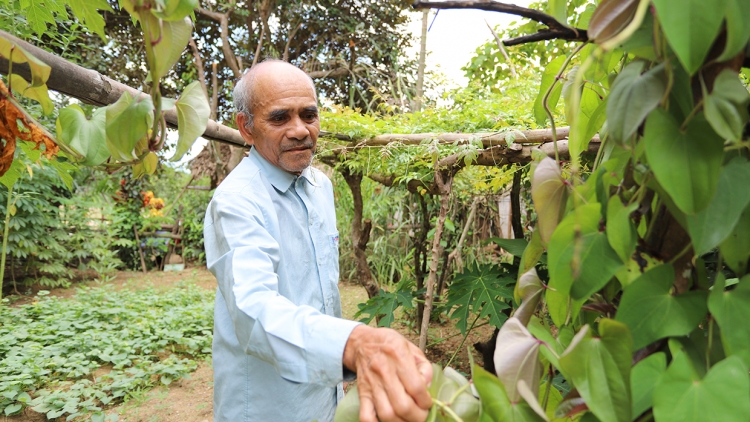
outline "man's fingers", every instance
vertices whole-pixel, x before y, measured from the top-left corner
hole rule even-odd
[[[369,396],[362,396],[360,393],[360,405],[359,422],[378,422],[378,420],[373,402]]]
[[[409,406],[405,400],[412,401],[401,389],[400,396],[392,392],[394,386],[381,386],[381,388],[375,389],[373,393],[375,404],[375,408],[378,419],[382,422],[422,422],[427,418],[418,419],[404,419],[400,416],[407,416],[399,412],[406,412]],[[410,407],[414,407],[412,402]]]
[[[417,369],[423,377],[427,386],[431,383],[433,375],[433,368],[432,364],[417,347],[410,343],[412,351],[417,367]]]

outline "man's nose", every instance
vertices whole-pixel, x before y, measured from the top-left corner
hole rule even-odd
[[[308,130],[307,126],[300,116],[296,116],[290,121],[290,125],[287,132],[287,137],[291,139],[302,140],[306,139],[310,135],[310,131]]]

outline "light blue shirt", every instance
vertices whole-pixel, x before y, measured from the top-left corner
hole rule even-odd
[[[344,348],[350,333],[358,323],[341,319],[341,307],[338,289],[338,243],[332,185],[329,179],[319,170],[309,167],[298,178],[270,164],[253,149],[218,187],[207,209],[204,228],[206,255],[209,270],[216,276],[218,287],[216,298],[213,349],[214,389],[214,421],[231,422],[267,421],[288,422],[332,421],[338,399],[344,398],[341,383],[344,377],[342,361]]]

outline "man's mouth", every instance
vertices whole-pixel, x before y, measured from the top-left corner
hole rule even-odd
[[[302,145],[295,146],[290,148],[284,148],[285,153],[286,152],[295,152],[300,151],[311,150],[313,146],[311,145],[306,144],[302,144]]]

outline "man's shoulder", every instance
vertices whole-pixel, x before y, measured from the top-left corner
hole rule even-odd
[[[261,174],[261,169],[251,159],[244,158],[227,176],[216,189],[214,196],[227,194],[234,195],[250,194],[259,189],[263,189]]]

